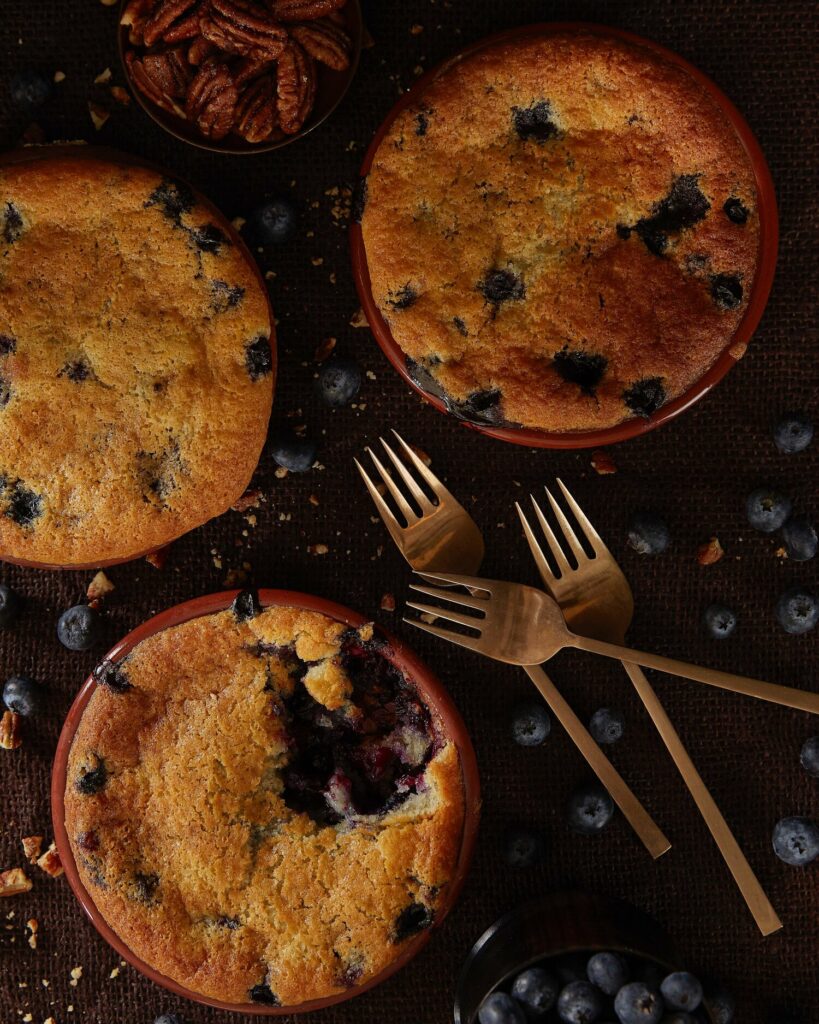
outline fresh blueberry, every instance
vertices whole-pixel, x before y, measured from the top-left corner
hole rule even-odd
[[[819,856],[819,826],[813,821],[804,817],[793,816],[782,819],[775,825],[773,833],[773,847],[776,855],[788,865],[802,867],[810,863]]]
[[[557,1005],[558,1018],[565,1024],[591,1024],[598,1021],[604,1009],[604,1003],[601,993],[589,982],[580,980],[569,983],[559,994]]]
[[[293,235],[297,227],[298,215],[295,205],[288,198],[280,197],[271,200],[253,210],[247,219],[246,230],[250,241],[254,246],[280,245],[288,241]]]
[[[602,831],[610,822],[614,813],[614,805],[609,793],[597,782],[584,785],[577,789],[570,798],[568,809],[568,821],[571,828],[584,835],[593,835]]]
[[[737,617],[735,612],[726,606],[715,603],[706,608],[704,615],[704,623],[711,637],[719,640],[728,638],[735,630],[737,623]]]
[[[282,431],[277,434],[272,442],[271,453],[274,460],[278,465],[292,472],[306,472],[312,467],[316,460],[317,452],[317,444],[309,438],[296,435],[289,431]]]
[[[356,361],[350,357],[340,356],[334,356],[323,364],[319,371],[317,383],[320,396],[327,405],[333,407],[345,406],[353,400],[360,390],[362,379],[361,369]]]
[[[777,619],[785,631],[791,634],[801,634],[813,630],[819,620],[819,602],[813,593],[798,587],[792,587],[783,593],[777,601],[776,610]]]
[[[572,955],[564,956],[554,967],[555,972],[563,987],[574,981],[583,981],[587,980],[586,966],[587,962],[585,958],[577,953]]]
[[[593,955],[588,961],[587,970],[588,980],[608,996],[613,996],[629,981],[629,968],[624,958],[618,954],[610,952],[601,952]]]
[[[515,1000],[521,1004],[531,1016],[540,1017],[545,1015],[554,1005],[557,998],[560,986],[558,981],[551,973],[540,967],[531,967],[519,974],[512,985],[511,993]]]
[[[52,89],[52,82],[46,75],[36,69],[27,69],[15,75],[9,85],[9,95],[13,104],[22,111],[30,114],[45,103],[51,95]]]
[[[34,716],[40,711],[43,703],[43,692],[41,687],[33,681],[25,677],[12,676],[6,681],[3,691],[3,700],[7,708],[13,712],[25,717]]]
[[[550,717],[545,707],[541,704],[534,701],[529,701],[520,705],[514,710],[512,718],[512,733],[515,742],[522,746],[537,746],[544,742],[550,733],[551,727]]]
[[[748,521],[753,528],[765,533],[771,533],[783,526],[791,514],[792,508],[792,503],[790,499],[771,488],[764,487],[757,489],[750,494],[746,500],[746,514]]]
[[[543,842],[540,836],[528,830],[522,829],[513,829],[508,832],[505,838],[504,858],[507,865],[513,868],[527,868],[532,866],[542,859],[543,853]]]
[[[658,516],[651,512],[638,512],[633,516],[628,529],[628,543],[637,553],[645,555],[659,555],[668,548],[670,541],[670,532],[665,522]]]
[[[811,522],[804,516],[794,516],[786,522],[782,528],[782,535],[789,558],[794,561],[806,561],[815,557],[819,543],[816,530]]]
[[[18,594],[5,584],[0,584],[0,628],[4,627],[12,623],[19,615],[21,604],[21,600]]]
[[[100,624],[98,614],[87,605],[77,605],[68,609],[60,616],[57,626],[57,634],[60,641],[68,650],[81,651],[90,649],[98,639],[100,630]]]
[[[803,745],[800,756],[800,762],[805,771],[813,777],[819,778],[819,735],[809,738]]]
[[[643,982],[631,982],[620,989],[615,998],[615,1011],[621,1024],[658,1024],[663,1014],[663,1001],[659,992]]]
[[[594,739],[600,744],[613,744],[622,738],[625,728],[625,718],[620,711],[606,707],[596,710],[591,718],[589,728]]]
[[[670,974],[663,979],[660,989],[662,995],[668,1007],[675,1010],[695,1011],[702,1001],[703,995],[702,983],[688,971],[678,971]]]
[[[733,1024],[735,1015],[735,1000],[733,996],[728,990],[718,984],[709,986],[706,997],[713,1024]]]
[[[801,452],[809,446],[814,436],[814,426],[810,419],[802,412],[793,412],[785,415],[776,425],[774,429],[774,439],[776,446],[782,453],[791,454]]]
[[[154,1019],[154,1024],[182,1024],[181,1018],[175,1014],[169,1014],[162,1014]]]
[[[501,992],[496,992],[489,995],[482,1003],[478,1013],[479,1024],[526,1024],[526,1018],[523,1010],[508,994]]]

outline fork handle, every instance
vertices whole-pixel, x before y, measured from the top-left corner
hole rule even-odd
[[[633,650],[605,642],[572,634],[570,644],[582,650],[679,676],[720,688],[819,715],[819,694],[779,685],[722,671],[699,666],[658,655]]]
[[[524,666],[525,670],[559,721],[597,776],[653,858],[657,859],[670,849],[670,842],[611,763],[572,709],[540,666]]]
[[[642,670],[635,664],[623,662],[624,667],[683,779],[715,842],[762,934],[766,936],[780,930],[782,922],[767,897],[723,815],[700,775],[657,695]]]

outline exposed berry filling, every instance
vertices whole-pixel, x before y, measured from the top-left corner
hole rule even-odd
[[[141,484],[144,501],[155,504],[166,505],[168,497],[179,487],[179,477],[185,474],[186,468],[180,456],[178,446],[172,440],[168,448],[160,452],[137,452],[135,460],[135,472]]]
[[[509,269],[491,269],[477,286],[479,290],[487,301],[495,305],[499,305],[503,302],[521,300],[525,295],[525,286],[521,277]]]
[[[212,301],[215,312],[224,312],[239,305],[245,294],[245,289],[241,286],[230,286],[227,282],[219,280],[211,281]]]
[[[5,408],[11,398],[12,390],[10,381],[2,375],[0,375],[0,409]]]
[[[132,684],[129,680],[123,663],[116,663],[106,660],[99,664],[93,671],[93,677],[98,684],[104,686],[113,693],[118,694],[124,693],[131,688]]]
[[[740,305],[743,295],[743,289],[738,277],[733,275],[720,274],[711,277],[711,294],[716,304],[721,308],[729,310],[735,309]]]
[[[666,392],[661,378],[646,378],[636,382],[623,393],[623,402],[636,414],[647,418],[659,409],[666,402]]]
[[[0,357],[4,357],[15,352],[16,348],[16,339],[10,335],[0,333]]]
[[[245,362],[249,376],[254,382],[272,372],[272,354],[269,339],[261,334],[246,346],[245,353]]]
[[[453,323],[455,327],[460,334],[465,337],[469,334],[465,321],[460,317],[453,317]]]
[[[94,377],[93,371],[89,365],[82,359],[77,359],[65,364],[59,372],[59,376],[67,378],[75,383],[79,383]]]
[[[163,214],[175,223],[180,225],[182,215],[191,211],[194,205],[194,197],[190,188],[183,183],[167,179],[162,182],[150,195],[144,205],[147,207],[158,206]]]
[[[149,873],[137,872],[134,877],[132,897],[140,903],[149,904],[157,902],[157,892],[160,882],[159,877],[153,873]]]
[[[431,926],[433,922],[433,911],[424,904],[413,903],[403,910],[396,921],[392,939],[395,943],[399,943]]]
[[[697,174],[679,176],[673,183],[668,195],[655,206],[650,217],[640,219],[633,229],[652,253],[661,257],[666,251],[669,244],[669,236],[678,235],[683,229],[691,227],[705,217],[710,207],[710,203],[699,187]]]
[[[355,223],[360,223],[362,219],[366,205],[368,196],[368,183],[366,177],[360,177],[354,187],[351,205],[351,215]]]
[[[387,299],[387,303],[392,309],[399,310],[404,310],[410,308],[416,301],[419,295],[409,282],[397,291],[390,294]]]
[[[186,229],[190,240],[198,250],[213,254],[218,254],[222,246],[231,244],[222,230],[211,223],[198,227]]]
[[[108,772],[104,760],[97,755],[91,755],[91,765],[81,767],[80,772],[75,781],[75,785],[78,792],[84,795],[92,795],[101,791],[107,782]]]
[[[6,202],[5,207],[2,213],[2,227],[1,234],[6,243],[12,244],[20,239],[24,229],[24,224],[22,215],[19,209],[11,202]]]
[[[43,510],[43,500],[41,496],[28,488],[19,480],[9,483],[5,477],[0,476],[0,498],[5,503],[4,514],[19,526],[24,527],[32,526]]]
[[[553,356],[554,367],[564,380],[576,384],[586,393],[593,394],[595,389],[602,379],[607,367],[607,361],[604,356],[587,352],[583,350],[570,350],[567,345]]]
[[[250,989],[249,994],[250,1000],[263,1005],[276,1006],[280,1005],[279,1000],[267,984],[263,983],[254,986]]]
[[[512,117],[514,129],[520,139],[526,141],[530,140],[540,144],[558,136],[560,131],[553,118],[553,113],[551,105],[548,101],[541,101],[527,108],[514,107]]]
[[[231,605],[231,610],[238,622],[245,622],[255,617],[258,613],[260,609],[257,596],[253,591],[246,590],[239,592]],[[266,653],[275,653],[276,649],[271,649],[260,643],[257,648],[257,653],[260,655]]]
[[[730,221],[736,224],[745,224],[749,216],[749,210],[739,198],[731,197],[723,204],[723,210]]]
[[[486,423],[497,425],[503,423],[504,419],[501,406],[502,395],[500,389],[495,388],[476,392],[470,395],[466,401],[459,403],[451,403],[453,410],[458,416],[471,422]]]

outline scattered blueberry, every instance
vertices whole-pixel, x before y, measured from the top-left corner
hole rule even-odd
[[[723,209],[728,219],[737,224],[745,224],[749,215],[748,209],[738,197],[731,197],[723,204]]]
[[[811,820],[804,817],[795,816],[781,819],[773,829],[773,847],[777,856],[787,864],[800,867],[807,865],[819,856],[819,826]]]
[[[776,615],[779,622],[785,631],[791,634],[801,634],[813,630],[819,620],[819,602],[813,593],[798,587],[791,587],[779,597],[776,607]]]
[[[792,508],[792,502],[789,498],[770,488],[765,487],[757,489],[750,494],[746,500],[746,514],[748,521],[753,528],[762,532],[770,533],[782,527],[791,514]]]
[[[297,227],[298,214],[295,205],[287,198],[281,197],[271,200],[253,210],[247,220],[246,229],[250,243],[261,248],[267,245],[280,245],[288,241],[293,235]]]
[[[782,528],[782,536],[789,558],[795,561],[806,561],[815,557],[819,543],[816,530],[805,516],[795,516],[788,520]]]
[[[630,547],[640,554],[647,555],[656,555],[662,553],[668,548],[670,541],[670,532],[665,522],[658,516],[651,512],[638,512],[633,516],[628,529],[628,542]]]
[[[629,968],[624,958],[618,954],[610,952],[601,952],[595,954],[589,959],[587,967],[587,974],[590,981],[605,994],[612,997],[629,981]]]
[[[81,651],[90,649],[99,638],[100,624],[98,614],[87,605],[77,605],[68,609],[60,616],[57,626],[57,634],[60,641],[68,650]]]
[[[576,831],[585,835],[593,835],[602,831],[610,822],[614,813],[614,804],[609,794],[600,784],[595,782],[580,787],[570,797],[568,809],[568,823]]]
[[[154,1024],[182,1024],[181,1018],[174,1014],[162,1014],[154,1019]]]
[[[703,1000],[703,988],[699,980],[690,972],[678,971],[670,974],[662,980],[660,991],[668,1007],[675,1010],[695,1011]]]
[[[597,988],[588,982],[583,980],[570,982],[560,993],[557,1004],[557,1013],[560,1020],[566,1024],[592,1024],[598,1020],[604,1009],[604,1002],[601,994]]]
[[[721,985],[709,987],[706,995],[708,1006],[714,1024],[733,1024],[735,1013],[735,1001],[733,995]]]
[[[345,406],[353,400],[360,390],[362,378],[361,370],[357,362],[353,358],[342,356],[334,356],[321,365],[318,375],[317,384],[320,396],[328,406],[335,407]]]
[[[622,738],[625,728],[625,719],[620,711],[606,707],[596,710],[591,718],[589,728],[594,739],[600,744],[613,744]]]
[[[512,985],[511,994],[530,1014],[539,1017],[545,1015],[554,1005],[558,995],[559,983],[553,975],[541,967],[532,967],[519,974]]]
[[[478,1013],[479,1024],[526,1024],[526,1018],[523,1010],[508,994],[501,992],[496,992],[489,995],[482,1003]]]
[[[538,835],[530,831],[522,829],[509,830],[505,838],[504,858],[507,865],[514,868],[529,868],[543,858],[543,841]]]
[[[791,454],[801,452],[809,446],[814,436],[814,426],[810,419],[802,412],[793,412],[785,415],[776,425],[774,429],[774,439],[776,446],[782,453]]]
[[[704,611],[704,622],[711,637],[719,640],[728,638],[735,630],[737,623],[737,617],[735,612],[726,606],[719,604],[712,604]]]
[[[317,444],[307,437],[298,436],[288,431],[282,431],[277,434],[272,442],[271,453],[274,460],[278,465],[292,472],[305,472],[309,470],[316,460],[317,452]]]
[[[551,732],[551,720],[547,710],[543,705],[534,701],[530,701],[520,705],[514,710],[512,720],[512,733],[515,742],[522,746],[537,746],[544,742]]]
[[[819,778],[819,736],[813,736],[806,741],[802,748],[800,756],[800,762],[803,768],[813,777]]]
[[[26,717],[34,716],[41,710],[43,702],[43,692],[41,687],[33,681],[25,677],[12,676],[6,681],[3,691],[3,701],[8,709],[17,714]]]
[[[615,998],[615,1011],[621,1024],[659,1024],[663,1014],[663,1000],[658,991],[643,982],[633,982],[626,985],[619,990]]]
[[[34,69],[28,69],[16,74],[11,80],[9,87],[9,95],[14,105],[23,111],[30,114],[45,103],[51,95],[52,89],[52,81],[43,73]]]
[[[5,584],[0,584],[0,628],[9,625],[16,619],[19,614],[21,605],[21,600],[18,594]]]

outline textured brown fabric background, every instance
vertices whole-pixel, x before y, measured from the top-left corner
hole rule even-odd
[[[811,56],[817,44],[817,7],[808,1],[591,2],[371,0],[367,20],[374,39],[344,105],[319,132],[279,153],[242,159],[210,155],[175,142],[136,108],[116,113],[99,134],[92,129],[86,105],[93,77],[109,65],[121,83],[116,51],[116,11],[93,0],[3,0],[0,16],[0,145],[12,146],[25,126],[9,109],[4,90],[13,71],[31,64],[68,75],[39,119],[48,138],[85,138],[143,155],[188,177],[233,217],[272,193],[290,191],[302,209],[300,236],[276,258],[272,294],[280,325],[280,376],[274,422],[294,416],[321,438],[321,469],[279,481],[266,455],[257,477],[268,498],[247,538],[243,516],[232,512],[176,543],[163,572],[139,561],[109,571],[118,589],[107,605],[106,636],[111,643],[155,611],[222,586],[227,571],[248,560],[257,584],[315,592],[373,615],[411,641],[449,686],[475,738],[486,801],[481,838],[471,876],[454,914],[414,964],[371,994],[315,1016],[316,1021],[440,1024],[450,1019],[454,979],[472,942],[499,914],[529,895],[569,881],[634,901],[660,918],[693,964],[720,975],[738,996],[740,1024],[761,1023],[766,1005],[790,1001],[815,1023],[819,944],[819,864],[800,872],[778,862],[770,850],[771,827],[783,814],[819,815],[819,786],[797,764],[800,745],[819,725],[808,716],[663,677],[656,686],[786,925],[778,936],[761,939],[686,792],[621,671],[586,657],[561,655],[552,672],[583,717],[605,702],[627,712],[628,734],[611,755],[675,843],[671,853],[654,865],[621,819],[596,841],[573,835],[564,824],[563,801],[587,771],[559,727],[541,750],[519,750],[510,740],[506,718],[510,704],[530,692],[522,674],[437,643],[401,625],[399,616],[378,611],[383,593],[404,594],[409,576],[354,475],[351,457],[392,425],[432,455],[434,467],[474,513],[489,539],[485,573],[536,581],[510,503],[558,474],[570,483],[630,575],[637,601],[634,644],[788,683],[815,687],[819,634],[789,638],[772,619],[775,597],[790,583],[817,584],[817,563],[783,564],[773,554],[778,543],[745,527],[741,499],[756,483],[769,479],[787,488],[800,509],[819,518],[819,444],[802,456],[781,457],[769,439],[772,416],[803,405],[819,420],[819,365],[816,324],[819,135]],[[662,430],[612,450],[619,473],[596,477],[588,453],[533,452],[481,438],[421,403],[396,376],[366,331],[347,326],[358,303],[351,280],[346,231],[333,220],[326,190],[353,181],[365,146],[403,87],[462,44],[516,23],[569,18],[605,22],[643,34],[678,51],[714,77],[747,117],[770,161],[780,200],[782,243],[777,277],[766,315],[746,358],[700,406]],[[170,1008],[194,1023],[227,1020],[230,1015],[179,1002],[126,969],[110,980],[117,958],[86,921],[64,881],[53,881],[34,868],[34,892],[0,903],[0,1023],[10,1024],[29,1011],[35,1020],[139,1024]],[[55,637],[56,616],[82,596],[91,573],[53,574],[2,567],[0,576],[27,596],[26,616],[0,636],[0,676],[27,673],[49,686],[50,713],[28,727],[23,749],[0,753],[0,869],[22,863],[20,836],[41,832],[49,836],[49,770],[61,719],[100,650],[86,655],[63,651]],[[369,371],[359,407],[329,412],[312,391],[313,351],[330,334]],[[640,559],[624,543],[629,514],[646,504],[662,510],[674,530],[672,551],[657,560]],[[543,867],[512,874],[501,859],[503,830],[518,821],[544,830],[548,853]],[[742,621],[734,638],[721,645],[707,639],[699,620],[704,606],[717,597],[737,607]],[[728,555],[712,569],[696,565],[696,546],[717,533]],[[38,951],[26,946],[23,922],[34,915],[41,925]],[[80,964],[84,976],[70,988],[69,970]],[[317,542],[331,548],[324,557],[306,553]]]

